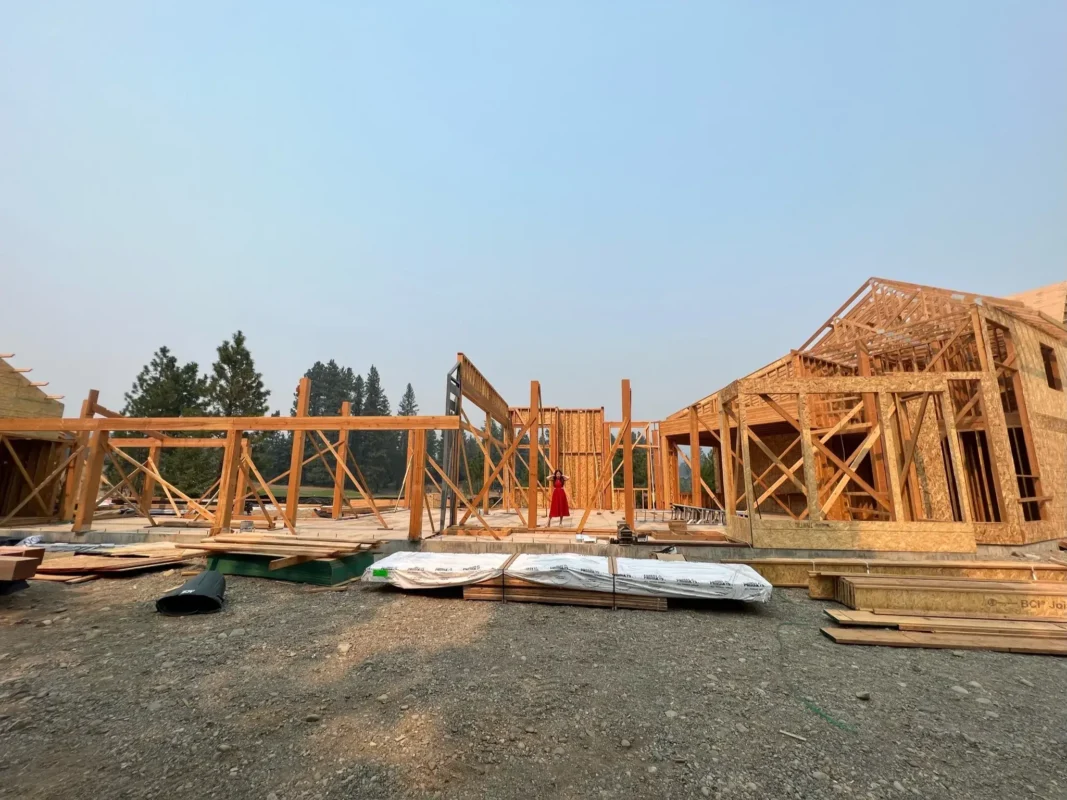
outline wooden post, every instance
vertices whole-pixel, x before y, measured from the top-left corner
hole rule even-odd
[[[90,441],[88,454],[79,492],[78,505],[72,530],[77,533],[82,533],[91,529],[94,515],[109,437],[109,431],[100,430],[93,433]]]
[[[249,491],[249,470],[245,459],[251,459],[250,442],[247,438],[241,438],[238,460],[238,474],[237,485],[234,493],[233,502],[232,517],[239,517],[245,514],[245,499]]]
[[[211,536],[227,531],[230,527],[240,471],[243,442],[243,432],[231,429],[227,434],[221,473],[218,500],[214,517],[210,531]]]
[[[345,472],[338,462],[334,472],[334,486],[331,517],[336,520],[341,518],[345,499]],[[349,443],[349,433],[345,431],[339,431],[339,440],[336,458],[339,463],[344,462],[347,458]],[[344,401],[341,406],[340,414],[343,418],[351,415],[351,401]],[[409,435],[409,451],[408,456],[410,460],[410,432]]]
[[[886,470],[884,462],[884,453],[880,436],[870,451],[870,455],[873,468],[874,488],[881,492],[887,492]],[[864,420],[871,425],[877,424],[879,419],[875,393],[865,392],[862,395]],[[857,348],[858,362],[858,372],[860,376],[868,377],[872,375],[870,357],[866,349],[861,345]]]
[[[652,488],[654,492],[654,509],[664,511],[667,507],[667,492],[664,480],[665,475],[663,453],[663,443],[657,427],[652,433],[652,447],[648,454],[648,462],[651,468],[652,482]]]
[[[409,440],[411,444],[409,451],[409,469],[407,487],[408,506],[410,511],[408,537],[409,541],[417,541],[421,539],[427,447],[427,434],[425,430],[410,431]]]
[[[150,514],[155,492],[156,481],[154,476],[147,473],[143,473],[143,482],[140,500],[140,509],[142,514],[146,516]],[[160,463],[162,448],[158,443],[150,447],[148,456],[151,461],[158,466]]]
[[[985,375],[978,390],[981,395],[979,405],[985,429],[986,442],[989,454],[989,464],[993,477],[993,487],[1001,522],[1020,527],[1023,517],[1022,507],[1017,501],[1019,496],[1017,480],[1005,481],[1001,471],[1005,465],[1013,469],[1010,443],[1000,395],[997,373],[990,343],[985,335],[985,326],[979,309],[976,305],[971,311],[973,329],[981,367]]]
[[[632,426],[629,422],[631,418],[632,393],[629,379],[622,379],[622,412],[623,420],[627,422],[627,427],[619,433],[624,436],[623,447],[624,495],[624,510],[626,525],[632,529],[635,525],[633,467],[633,445]]]
[[[808,519],[814,522],[823,519],[819,503],[818,480],[815,464],[815,457],[807,405],[807,396],[801,391],[797,396],[797,403],[798,419],[801,430],[801,445],[804,474],[804,480],[807,496]]]
[[[61,512],[62,520],[73,520],[78,497],[80,484],[88,454],[83,452],[68,464],[65,480],[64,494]],[[79,419],[93,418],[99,394],[98,390],[92,389],[82,404]],[[83,447],[88,443],[90,435],[88,432],[77,433],[75,447]]]
[[[532,420],[529,431],[530,446],[529,451],[529,470],[527,502],[528,506],[528,528],[533,531],[537,525],[539,482],[538,452],[540,421],[540,387],[538,381],[531,381],[530,392],[530,403],[528,412],[531,416]]]
[[[946,389],[940,393],[945,432],[948,444],[957,497],[963,522],[971,522],[972,518],[969,491],[962,453],[956,428],[954,407],[950,392]]]
[[[485,420],[485,432],[486,436],[485,445],[485,452],[483,455],[483,487],[489,482],[491,471],[491,461],[489,457],[492,453],[492,422],[490,413],[487,410]],[[489,514],[489,493],[487,492],[483,499],[483,514]]]
[[[728,527],[730,522],[736,515],[736,492],[734,480],[735,472],[735,458],[733,452],[733,440],[731,432],[730,421],[724,406],[720,402],[720,409],[719,413],[720,425],[721,459],[722,463],[721,477],[724,500],[724,510]]]
[[[703,503],[702,498],[700,452],[699,424],[696,404],[689,408],[689,415],[690,432],[689,436],[690,446],[690,456],[692,505],[696,507],[702,507]]]
[[[883,442],[892,521],[904,521],[903,502],[901,485],[900,464],[890,411],[893,406],[892,396],[886,392],[879,392],[877,400],[878,409],[881,426],[881,438]]]
[[[753,485],[750,452],[750,440],[747,434],[747,418],[745,400],[745,395],[739,393],[737,399],[738,433],[738,439],[741,445],[743,470],[743,477],[750,532],[754,523],[754,518],[756,514],[754,489]]]
[[[292,434],[292,448],[285,514],[291,527],[296,525],[301,485],[305,432],[301,430],[294,430]],[[311,383],[310,378],[304,376],[298,384],[296,417],[308,417]]]

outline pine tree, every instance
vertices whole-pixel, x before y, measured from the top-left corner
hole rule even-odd
[[[201,377],[197,362],[180,363],[165,345],[155,352],[150,363],[142,368],[126,396],[122,414],[133,417],[162,417],[203,416],[207,411],[207,378]],[[217,476],[221,463],[221,452],[214,449],[179,449],[165,449],[157,466],[168,481],[190,495],[197,496],[207,489]],[[141,460],[147,457],[147,451],[131,451],[132,456]],[[183,436],[179,431],[172,436]]]
[[[366,432],[362,438],[361,457],[361,466],[372,491],[379,491],[391,483],[391,464],[394,463],[397,440],[394,433],[386,431],[380,432]],[[367,374],[363,407],[363,416],[387,416],[391,414],[390,404],[381,386],[380,375],[373,364]]]
[[[403,481],[407,465],[408,432],[401,431],[396,434],[396,440],[394,462],[391,467],[392,484],[399,486]],[[397,409],[397,416],[418,416],[419,409],[412,386],[408,383]],[[433,432],[427,432],[428,436]]]
[[[206,413],[205,396],[207,388],[206,379],[201,377],[196,361],[181,365],[167,347],[163,346],[154,354],[150,363],[141,369],[130,391],[124,394],[125,404],[122,412],[125,416],[138,417],[159,417],[202,416]]]
[[[208,413],[223,417],[246,416],[261,416],[267,413],[269,392],[264,386],[261,373],[255,370],[254,362],[246,344],[246,340],[242,331],[238,330],[229,341],[224,341],[217,349],[218,358],[212,366],[212,372],[207,389],[207,401]]]

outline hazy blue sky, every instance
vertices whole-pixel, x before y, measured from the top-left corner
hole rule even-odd
[[[876,275],[1003,295],[1067,278],[1067,4],[1060,0],[1010,2],[455,2],[409,3],[29,2],[2,0],[0,20],[0,346],[66,396],[69,415],[92,386],[115,408],[141,365],[162,344],[207,368],[221,339],[243,328],[277,406],[288,410],[293,386],[312,361],[333,358],[363,373],[373,361],[394,404],[410,380],[425,412],[441,413],[444,377],[458,351],[467,352],[512,404],[526,404],[530,378],[541,379],[545,404],[619,408],[619,378],[633,379],[636,418],[659,418],[799,345],[867,276]]]

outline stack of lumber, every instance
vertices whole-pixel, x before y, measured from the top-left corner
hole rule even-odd
[[[190,556],[169,544],[156,545],[146,545],[102,551],[89,555],[64,556],[45,559],[32,579],[76,584],[104,577],[125,577],[142,572],[179,566],[187,562]]]
[[[503,576],[480,583],[464,586],[463,599],[573,605],[640,610],[667,611],[668,606],[667,598],[582,590],[537,583],[509,576]]]
[[[307,562],[340,559],[373,549],[379,542],[372,542],[336,539],[323,539],[288,535],[238,534],[225,534],[206,539],[198,543],[190,543],[182,546],[211,555],[230,555],[273,556],[268,565],[268,570],[273,571]]]
[[[974,649],[1004,652],[1057,655],[1067,655],[1067,622],[1050,620],[974,618],[962,616],[924,616],[905,613],[827,610],[827,614],[843,627],[823,627],[822,632],[837,643],[902,647]]]
[[[0,583],[6,584],[29,579],[33,577],[45,554],[45,549],[41,547],[0,547]]]
[[[1067,581],[1067,564],[1014,560],[983,561],[969,560],[942,561],[938,560],[904,561],[885,559],[827,558],[802,559],[782,558],[728,561],[723,563],[743,563],[753,568],[776,587],[810,587],[810,573],[859,574],[939,577],[962,577],[976,579],[1015,580]]]

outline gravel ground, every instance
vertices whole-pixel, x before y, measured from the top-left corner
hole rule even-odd
[[[679,608],[663,613],[464,601],[453,596],[414,596],[376,587],[310,594],[303,586],[254,579],[230,578],[225,612],[191,619],[155,615],[152,600],[182,579],[174,572],[74,586],[38,583],[18,595],[0,598],[0,796],[26,798],[424,798],[900,797],[961,798],[1067,798],[1067,659],[1005,654],[838,646],[819,634],[826,603],[810,601],[802,590],[776,590],[770,604]]]

